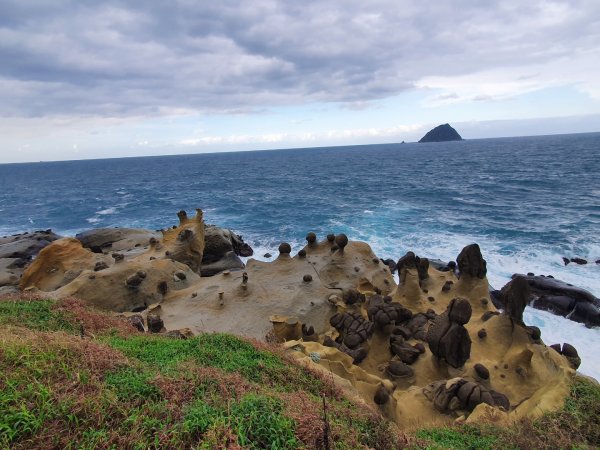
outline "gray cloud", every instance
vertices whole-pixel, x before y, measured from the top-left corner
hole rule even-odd
[[[171,2],[89,1],[50,1],[28,2],[0,0],[0,116],[149,116],[191,111],[210,112],[253,111],[275,106],[319,102],[341,102],[352,108],[411,89],[426,77],[459,77],[485,70],[515,70],[515,78],[531,76],[518,68],[562,59],[586,58],[598,51],[600,4],[594,0],[561,2],[506,0],[491,3],[476,0],[434,1],[351,0],[328,2],[313,0],[290,2],[268,0],[208,2],[181,0]],[[468,94],[479,101],[489,94]],[[552,77],[542,73],[535,78]]]

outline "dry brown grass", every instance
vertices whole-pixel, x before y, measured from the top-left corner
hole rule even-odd
[[[109,332],[115,332],[124,336],[140,332],[125,318],[111,313],[103,312],[92,309],[79,299],[70,297],[56,301],[53,307],[54,310],[63,314],[66,319],[76,327],[83,326],[84,333],[89,336]]]

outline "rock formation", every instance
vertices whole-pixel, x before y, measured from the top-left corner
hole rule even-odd
[[[448,124],[440,125],[434,128],[425,134],[419,141],[419,143],[434,142],[455,141],[459,141],[463,140],[456,130]]]
[[[334,233],[324,238],[308,233],[306,246],[293,255],[290,244],[281,243],[278,257],[269,263],[250,259],[243,271],[224,270],[210,277],[200,277],[205,255],[236,254],[233,236],[205,228],[201,211],[193,219],[180,212],[180,224],[137,247],[112,252],[121,238],[95,254],[76,239],[60,239],[45,247],[24,273],[20,287],[56,298],[76,296],[95,306],[125,313],[140,331],[169,333],[174,339],[201,332],[228,332],[260,339],[283,341],[291,356],[316,369],[329,372],[338,384],[405,428],[433,423],[452,423],[459,415],[475,421],[491,408],[507,421],[561,406],[578,362],[577,350],[565,344],[554,351],[544,345],[538,329],[522,324],[522,309],[528,283],[516,278],[501,294],[508,306],[505,314],[498,314],[489,297],[485,262],[477,245],[466,246],[457,258],[460,278],[451,263],[438,265],[408,252],[398,263],[402,283],[396,285],[389,266],[376,257],[368,245]]]
[[[528,286],[526,304],[540,310],[545,310],[568,318],[574,321],[582,323],[589,327],[595,327],[600,326],[600,300],[586,290],[573,286],[567,283],[549,276],[538,276],[531,274],[526,275],[514,274],[511,283],[518,278],[523,279]],[[505,299],[501,292],[505,290],[506,286],[500,291],[493,291],[490,296],[497,308],[505,308]]]

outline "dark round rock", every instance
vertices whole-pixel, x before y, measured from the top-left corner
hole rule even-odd
[[[414,370],[408,365],[400,361],[392,360],[389,364],[387,369],[390,374],[397,377],[410,377],[414,375]]]
[[[280,254],[290,254],[292,249],[291,250],[291,245],[288,243],[284,242],[279,245],[279,250]]]
[[[483,365],[479,363],[478,363],[474,365],[474,369],[477,375],[481,378],[485,380],[488,380],[490,375],[489,370]]]
[[[271,258],[272,256],[273,255],[269,253],[265,253],[263,256],[266,258]]]
[[[558,344],[553,344],[549,346],[551,348],[556,351],[556,352],[561,353],[561,348],[560,344],[556,343]]]
[[[317,241],[317,237],[315,233],[314,232],[310,232],[306,235],[306,239],[309,244],[312,244],[316,242]]]
[[[487,337],[487,331],[483,328],[479,330],[477,334],[480,339],[485,339],[483,338]]]
[[[470,319],[472,314],[472,308],[469,301],[463,298],[456,298],[451,301],[449,311],[449,319],[453,322],[463,325],[467,323]]]
[[[426,349],[425,345],[422,343],[418,343],[413,346],[413,348],[414,348],[422,354],[425,353]]]
[[[362,339],[359,334],[355,333],[350,333],[346,335],[344,339],[344,343],[348,348],[353,349],[357,348],[362,342]]]
[[[562,347],[562,351],[561,352],[564,356],[569,357],[577,357],[579,356],[577,351],[575,347],[568,343],[564,343]]]
[[[333,234],[328,234],[327,237],[327,241],[330,241],[328,242],[333,243],[335,240],[335,235]]]
[[[298,252],[298,256],[301,258],[305,258],[306,256],[306,251],[303,249],[302,249]]]
[[[348,238],[345,234],[341,234],[336,236],[335,241],[338,247],[342,250],[344,249],[344,248],[348,243]]]
[[[311,282],[313,278],[312,279],[312,275],[308,274],[305,274],[303,277],[303,281],[306,282]]]

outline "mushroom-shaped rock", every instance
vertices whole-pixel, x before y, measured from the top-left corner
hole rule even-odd
[[[326,236],[328,242],[332,244],[335,240],[335,234],[328,234],[327,237]]]
[[[317,237],[315,233],[314,232],[310,232],[306,235],[306,239],[309,245],[315,244],[317,240]]]
[[[521,276],[517,276],[501,289],[501,294],[504,307],[504,313],[521,324],[523,321],[523,312],[529,300],[531,291],[527,280]]]
[[[482,279],[486,276],[487,271],[486,266],[486,261],[483,259],[480,248],[477,244],[472,244],[463,248],[457,258],[458,267],[461,275],[466,274],[472,277],[476,277]]]
[[[279,253],[282,255],[288,255],[290,254],[292,250],[290,244],[285,242],[284,242],[279,245]]]
[[[348,243],[348,237],[344,234],[340,234],[336,236],[335,241],[336,244],[341,252],[343,252],[345,247]]]

